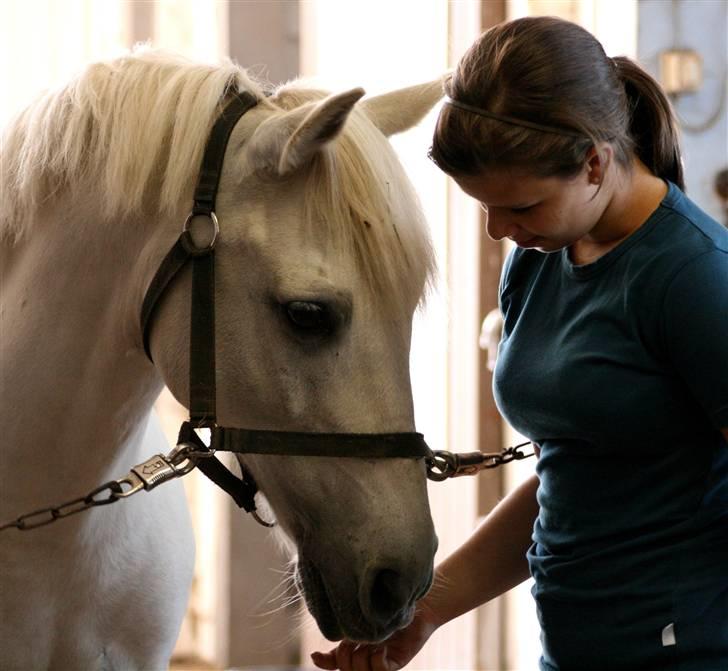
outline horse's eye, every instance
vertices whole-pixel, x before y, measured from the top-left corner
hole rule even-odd
[[[330,330],[333,326],[330,314],[326,306],[318,303],[299,301],[292,301],[284,305],[286,315],[290,323],[296,330],[314,334],[321,334]]]

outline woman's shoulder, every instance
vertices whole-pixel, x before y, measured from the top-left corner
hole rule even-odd
[[[665,242],[680,246],[688,254],[692,252],[702,253],[713,249],[724,252],[728,252],[728,229],[720,224],[704,211],[676,186],[670,182],[668,191],[659,208],[663,215],[661,233],[665,238]]]
[[[690,267],[697,267],[709,275],[714,275],[716,268],[728,265],[728,230],[712,218],[690,199],[675,184],[669,184],[668,192],[660,205],[636,236],[636,240],[622,260],[620,267],[624,275],[623,282],[652,291],[659,288],[664,292],[673,280]]]

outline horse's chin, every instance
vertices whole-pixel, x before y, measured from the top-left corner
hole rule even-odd
[[[357,643],[379,643],[388,638],[397,630],[406,626],[412,621],[414,614],[414,605],[385,627],[372,627],[366,623],[358,605],[352,605],[343,614],[347,618],[343,622],[333,605],[322,574],[312,562],[299,558],[296,573],[296,583],[299,590],[303,595],[308,609],[314,618],[323,636],[330,641],[335,642],[346,638]]]
[[[297,566],[296,581],[299,592],[303,595],[308,609],[314,618],[323,636],[330,641],[339,641],[344,637],[341,627],[334,612],[320,572],[312,563],[300,560]]]

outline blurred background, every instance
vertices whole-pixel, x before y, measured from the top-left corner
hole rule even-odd
[[[667,88],[681,122],[688,193],[709,214],[728,225],[728,130],[726,85],[728,0],[0,0],[0,123],[4,124],[44,89],[61,85],[91,61],[117,56],[142,41],[206,62],[228,57],[275,84],[302,76],[335,91],[362,85],[370,94],[434,79],[451,67],[478,34],[495,23],[525,15],[556,15],[579,23],[600,38],[610,56],[625,54],[638,60]],[[491,398],[491,371],[499,330],[495,293],[506,246],[485,237],[478,208],[463,197],[425,158],[437,109],[420,126],[392,141],[422,201],[439,257],[440,278],[437,290],[416,318],[411,365],[418,428],[434,449],[498,451],[520,439],[501,419]],[[172,663],[176,669],[310,669],[309,652],[329,648],[297,601],[287,576],[287,558],[271,533],[243,514],[215,487],[195,473],[185,479],[198,542],[196,575],[188,612]],[[527,585],[523,586],[442,628],[408,668],[435,670],[527,671],[535,667],[539,649],[539,632]],[[431,486],[430,497],[440,544],[439,559],[452,552],[506,493],[534,470],[529,461],[478,476]],[[156,404],[172,442],[184,412],[167,393]]]

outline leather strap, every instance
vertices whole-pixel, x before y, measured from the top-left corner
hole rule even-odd
[[[314,457],[389,458],[428,458],[433,454],[421,433],[372,434],[325,434],[272,431],[260,431],[216,426],[211,429],[211,447],[213,451],[225,451],[240,454],[267,454]],[[253,514],[256,510],[255,499],[257,484],[244,468],[242,480],[234,475],[214,456],[199,459],[197,466],[206,476],[230,495],[238,506]],[[208,450],[193,429],[189,422],[185,422],[180,432],[179,442],[194,442],[200,450]]]
[[[189,259],[190,255],[188,247],[183,239],[189,234],[183,233],[177,240],[163,260],[148,289],[143,302],[140,321],[145,352],[150,361],[153,361],[149,347],[149,321],[156,306],[169,285]]]
[[[247,472],[243,472],[243,480],[231,473],[215,456],[207,456],[199,459],[197,463],[197,468],[232,497],[236,504],[250,513],[255,511],[256,507],[254,498],[257,491],[257,484]],[[190,422],[184,422],[180,428],[178,443],[193,443],[200,452],[211,452],[198,435]]]
[[[215,315],[215,260],[214,239],[204,253],[195,254],[192,259],[193,270],[191,300],[190,363],[189,367],[190,419],[196,426],[214,426],[216,422],[216,360]],[[207,143],[194,196],[193,216],[207,216],[213,220],[217,193],[226,149],[233,128],[244,113],[257,104],[257,99],[246,91],[235,96],[226,107],[214,125]]]
[[[196,426],[214,426],[216,422],[216,349],[215,326],[215,257],[213,240],[206,253],[194,255],[191,300],[190,363],[189,367],[190,419]],[[216,199],[226,148],[233,129],[243,114],[257,104],[257,99],[246,91],[235,96],[226,107],[214,125],[207,143],[194,196],[193,216],[214,217]]]
[[[192,260],[191,324],[190,331],[190,419],[198,426],[214,426],[216,420],[215,309],[214,239],[206,249],[197,248],[187,227],[191,217],[206,216],[214,220],[216,197],[226,149],[232,130],[242,115],[257,104],[257,99],[247,91],[234,96],[215,123],[205,148],[191,214],[185,224],[185,229],[165,257],[151,282],[143,301],[140,319],[145,353],[152,360],[149,344],[149,332],[151,315],[169,286],[188,261]],[[198,468],[233,498],[237,505],[249,512],[255,512],[254,496],[258,488],[248,473],[242,480],[236,477],[214,456],[199,459]],[[202,452],[208,449],[199,438],[189,422],[184,422],[180,430],[179,442],[193,442]]]
[[[189,404],[190,420],[197,426],[214,426],[216,419],[215,293],[214,258],[214,248],[207,255],[194,257],[192,263],[193,276],[192,280],[189,367]]]
[[[420,433],[357,434],[343,433],[310,433],[271,431],[261,431],[217,426],[212,429],[211,447],[216,451],[227,451],[239,454],[289,455],[298,456],[372,458],[423,458],[433,454]]]
[[[256,98],[247,92],[240,92],[232,99],[214,125],[205,149],[199,178],[193,199],[192,215],[210,216],[214,211],[215,201],[227,143],[233,128],[242,115],[257,104]],[[145,352],[152,362],[149,346],[149,330],[151,315],[171,282],[188,261],[197,256],[205,255],[206,250],[196,248],[189,232],[185,230],[180,236],[165,257],[150,284],[143,302],[140,319]]]
[[[214,125],[206,145],[194,198],[193,215],[208,214],[214,211],[216,198],[225,152],[230,135],[238,120],[259,101],[251,94],[245,91],[236,93],[234,98],[227,105]]]

